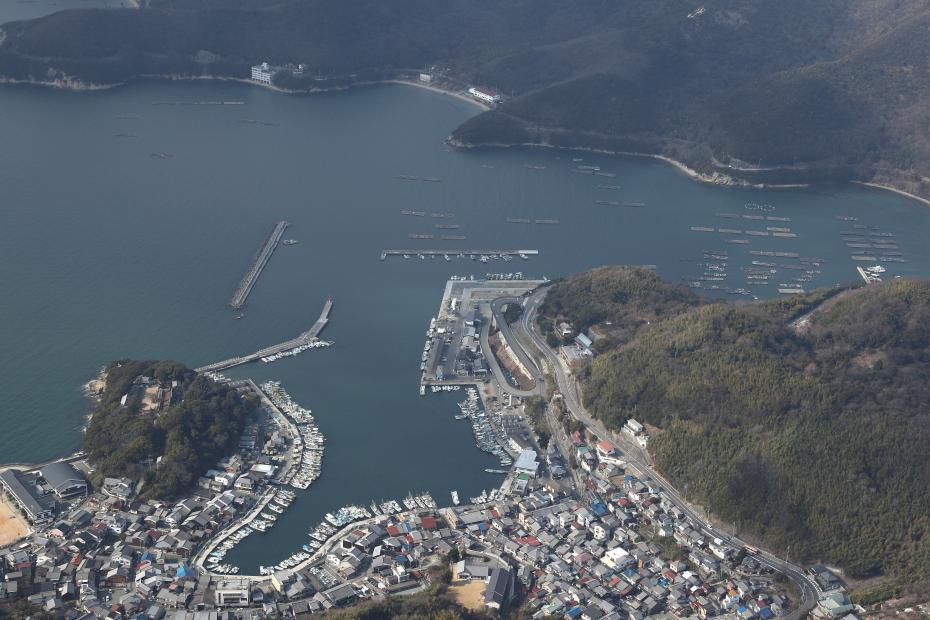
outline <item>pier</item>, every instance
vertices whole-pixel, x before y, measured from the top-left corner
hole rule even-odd
[[[229,306],[234,309],[242,309],[251,291],[281,239],[289,223],[284,220],[276,223],[248,270],[243,277],[229,302]]]
[[[312,327],[295,338],[278,344],[267,347],[248,355],[231,358],[194,369],[198,372],[217,372],[255,361],[261,358],[293,349],[316,341],[319,334],[327,324],[333,303],[332,295],[327,300],[319,317]]]
[[[471,256],[511,256],[515,257],[520,256],[535,256],[539,254],[538,250],[525,249],[521,250],[462,250],[458,249],[438,250],[409,249],[407,250],[383,250],[380,257],[381,262],[385,260],[390,256],[399,256],[406,255],[409,257],[415,257],[419,255],[428,256],[436,256],[441,257],[448,255],[451,257],[462,255]]]

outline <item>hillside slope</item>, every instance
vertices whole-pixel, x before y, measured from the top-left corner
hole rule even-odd
[[[806,297],[755,304],[707,303],[680,305],[689,292],[667,284],[649,290],[654,275],[626,269],[608,271],[624,292],[612,313],[623,315],[627,308],[652,304],[658,290],[662,306],[680,308],[641,325],[631,337],[614,341],[583,373],[585,406],[608,425],[618,429],[629,416],[663,429],[650,441],[650,451],[669,478],[728,523],[764,541],[771,549],[810,561],[821,559],[840,565],[852,576],[892,575],[911,581],[930,579],[930,412],[930,283],[900,280],[848,292],[812,316],[809,329],[797,334],[790,324],[798,315],[832,293],[822,291]],[[560,317],[585,321],[586,302],[583,296],[567,307],[550,306],[544,326]],[[584,274],[553,287],[556,294],[591,276]],[[645,284],[649,294],[627,295]],[[600,289],[600,298],[612,296],[612,290]]]
[[[247,417],[257,406],[257,399],[243,396],[232,387],[218,383],[177,363],[124,360],[108,364],[106,387],[94,410],[83,439],[83,447],[90,463],[94,466],[93,480],[97,485],[106,477],[127,477],[136,482],[143,481],[143,495],[157,499],[170,500],[193,487],[199,477],[224,456],[234,453]],[[153,385],[170,386],[171,397],[156,413],[143,407],[143,393],[137,381],[142,375],[151,379]]]
[[[670,155],[706,172],[717,171],[755,182],[793,182],[848,178],[886,183],[930,197],[930,108],[924,104],[930,94],[930,8],[924,0],[781,0],[689,0],[557,2],[553,0],[399,0],[385,4],[367,0],[151,0],[146,10],[78,10],[5,26],[0,53],[0,75],[13,79],[53,81],[67,77],[107,85],[148,74],[247,76],[248,66],[258,61],[305,63],[311,70],[302,87],[341,85],[412,73],[429,66],[442,66],[447,75],[496,87],[513,98],[495,110],[472,119],[454,133],[454,142],[464,145],[540,143]]]

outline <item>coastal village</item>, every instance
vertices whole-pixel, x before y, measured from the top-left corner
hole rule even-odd
[[[661,618],[726,618],[748,620],[794,618],[798,595],[758,550],[716,538],[658,482],[629,459],[615,442],[584,427],[569,433],[558,427],[544,447],[526,420],[526,391],[511,371],[527,364],[513,346],[511,363],[502,365],[487,343],[492,321],[506,337],[495,301],[528,295],[540,282],[492,279],[477,281],[449,280],[440,308],[427,333],[420,389],[463,390],[459,419],[469,419],[478,447],[501,458],[501,485],[476,497],[437,502],[429,493],[363,506],[347,506],[327,514],[291,556],[250,576],[223,559],[245,537],[262,535],[325,470],[324,439],[310,411],[297,404],[279,382],[232,381],[214,372],[211,377],[258,398],[261,406],[240,437],[238,448],[201,475],[194,490],[172,503],[145,498],[136,479],[106,478],[98,489],[88,483],[89,466],[80,454],[32,470],[6,469],[0,479],[9,502],[29,521],[31,532],[0,545],[0,599],[22,599],[54,616],[72,619],[164,619],[303,617],[364,600],[427,590],[436,580],[447,579],[449,591],[466,607],[498,613],[523,605],[535,616],[590,620]],[[816,567],[809,578],[816,582],[820,601],[813,613],[823,618],[854,620],[856,612],[839,580],[825,567]],[[146,414],[155,415],[177,397],[175,386],[140,375],[122,400],[140,398]],[[646,446],[648,430],[632,419],[625,430],[634,445]],[[91,393],[103,391],[105,376],[88,385]],[[461,366],[460,361],[480,358],[484,363]],[[439,374],[448,366],[448,381]]]

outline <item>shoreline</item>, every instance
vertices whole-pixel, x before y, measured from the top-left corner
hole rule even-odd
[[[449,96],[473,105],[484,111],[488,111],[493,108],[483,103],[460,92],[446,89],[431,85],[418,82],[399,79],[390,79],[380,82],[387,84],[398,84],[410,86],[430,91],[435,93]]]
[[[569,147],[538,143],[496,143],[468,144],[447,137],[446,142],[454,147],[463,149],[528,147],[592,153],[604,155],[649,158],[665,162],[695,182],[722,187],[754,189],[800,189],[812,187],[816,183],[777,184],[755,183],[719,172],[709,174],[700,172],[680,161],[665,155],[630,151],[618,151],[588,147]],[[442,95],[449,96],[476,106],[484,112],[493,108],[459,92],[400,78],[394,78],[349,84],[345,86],[299,90],[282,88],[269,84],[261,84],[250,79],[214,75],[188,76],[161,74],[143,74],[134,79],[194,82],[202,81],[234,82],[291,95],[340,92],[362,87],[386,84],[398,84],[423,89]],[[0,77],[0,85],[30,85],[82,92],[108,90],[127,85],[128,81],[106,84],[86,83],[68,76],[63,76],[58,79],[49,81],[31,80],[20,80]],[[867,181],[851,180],[848,183],[892,192],[930,207],[930,200],[892,186]]]
[[[919,202],[927,206],[930,206],[930,199],[925,198],[891,186],[872,182],[858,181],[854,180],[849,183],[892,192]]]
[[[700,172],[692,168],[683,162],[664,155],[630,151],[619,151],[590,147],[570,147],[539,143],[520,143],[516,144],[496,143],[468,144],[448,137],[447,142],[454,147],[464,149],[491,148],[511,148],[515,147],[544,148],[563,151],[589,153],[612,156],[656,159],[672,166],[686,177],[700,183],[722,187],[756,189],[801,189],[811,187],[811,183],[797,184],[776,184],[754,183],[718,172],[710,174]]]

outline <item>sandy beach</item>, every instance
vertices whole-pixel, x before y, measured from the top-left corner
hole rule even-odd
[[[897,188],[890,186],[876,183],[856,181],[852,181],[852,183],[860,185],[893,192],[898,194],[920,202],[926,205],[930,206],[930,200]]]
[[[395,79],[393,80],[385,80],[384,83],[401,84],[420,88],[459,99],[476,106],[484,111],[490,110],[491,107],[467,95],[460,92],[455,92],[419,82],[405,80]]]
[[[6,497],[0,498],[0,548],[28,534],[30,530],[26,521],[13,506],[9,505],[9,501]]]

